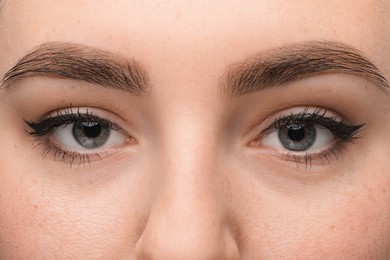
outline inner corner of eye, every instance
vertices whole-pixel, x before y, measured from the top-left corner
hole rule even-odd
[[[126,144],[132,145],[137,144],[138,144],[137,138],[136,140],[135,138],[131,136],[127,136],[126,141],[125,139]]]
[[[262,142],[261,141],[259,138],[254,139],[256,140],[251,140],[248,144],[249,147],[256,147],[260,146]]]
[[[278,142],[278,138],[273,135],[267,134],[262,132],[254,139],[250,141],[248,145],[251,147],[262,147],[271,146],[274,142]]]

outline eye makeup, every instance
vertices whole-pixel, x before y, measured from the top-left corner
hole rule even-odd
[[[80,107],[75,108],[70,106],[69,108],[56,111],[36,122],[24,120],[31,130],[26,130],[27,134],[34,138],[35,146],[42,148],[42,154],[44,157],[51,153],[54,157],[54,160],[65,162],[83,164],[96,160],[101,160],[112,152],[118,147],[127,144],[134,143],[134,139],[125,134],[123,130],[115,123],[93,113],[93,109],[85,108],[81,109]]]
[[[292,161],[296,162],[298,165],[303,163],[307,166],[319,160],[322,164],[331,162],[338,159],[349,144],[354,142],[358,138],[364,124],[353,125],[337,116],[333,115],[325,109],[304,107],[295,109],[287,114],[283,112],[278,116],[273,119],[272,123],[265,127],[250,145],[261,148],[272,148],[280,155],[283,160]]]

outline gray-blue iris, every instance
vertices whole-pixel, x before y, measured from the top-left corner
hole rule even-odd
[[[82,121],[80,122],[75,122],[73,128],[73,135],[75,139],[79,144],[85,148],[89,149],[93,149],[98,148],[106,143],[110,135],[111,129],[108,124],[103,124],[98,122],[90,121]]]
[[[312,146],[316,139],[316,130],[314,125],[310,123],[303,123],[301,124],[291,124],[280,127],[278,131],[278,136],[280,141],[285,148],[291,151],[304,151],[308,149]]]

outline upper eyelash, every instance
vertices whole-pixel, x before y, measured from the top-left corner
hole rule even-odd
[[[77,109],[75,112],[73,106],[63,110],[57,110],[55,116],[51,115],[41,120],[36,122],[24,120],[27,125],[33,130],[31,131],[25,130],[31,136],[40,137],[45,135],[50,134],[57,128],[64,125],[68,125],[74,123],[78,121],[94,121],[106,125],[115,130],[119,130],[120,128],[111,122],[98,116],[91,114],[88,109],[84,112],[80,112],[80,108],[75,108]]]
[[[326,116],[327,111],[323,109],[316,109],[310,113],[309,108],[305,108],[304,110],[296,114],[292,113],[289,115],[282,115],[275,119],[273,123],[265,129],[261,131],[261,135],[266,135],[276,131],[281,127],[291,124],[304,123],[310,122],[324,127],[331,131],[335,136],[345,141],[354,139],[359,130],[364,126],[364,124],[354,125],[347,123],[343,120],[338,119],[336,116]]]

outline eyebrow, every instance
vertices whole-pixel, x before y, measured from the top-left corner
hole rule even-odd
[[[139,63],[134,60],[128,60],[103,50],[98,49],[74,43],[52,42],[41,44],[31,52],[22,58],[9,70],[5,74],[1,82],[0,89],[6,89],[10,87],[14,81],[29,77],[38,76],[73,79],[87,82],[105,87],[111,87],[127,91],[138,96],[146,94],[149,86],[149,81],[146,73]]]
[[[295,44],[268,51],[246,61],[231,65],[228,69],[223,78],[221,87],[224,92],[230,93],[232,97],[245,95],[257,91],[272,87],[282,86],[294,81],[300,80],[312,76],[325,73],[339,73],[350,74],[363,77],[373,82],[381,89],[389,88],[389,84],[387,80],[376,66],[371,62],[358,50],[342,43],[325,41],[315,41]]]

